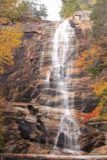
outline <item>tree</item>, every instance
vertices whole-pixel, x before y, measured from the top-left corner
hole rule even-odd
[[[73,15],[74,13],[75,12],[79,10],[80,9],[79,0],[63,0],[62,3],[63,1],[62,6],[60,13],[61,17],[64,17],[65,18]]]
[[[19,20],[26,16],[27,16],[27,15],[29,12],[29,4],[28,2],[23,0],[21,3],[18,3],[18,0],[0,0],[0,17],[5,18],[7,18],[13,21]]]
[[[31,2],[27,0],[23,0],[19,2],[19,0],[0,0],[0,17],[3,18],[7,18],[11,20],[12,21],[17,21],[25,19],[29,17],[31,17],[35,18],[35,17],[40,19],[45,18],[46,18],[47,14],[47,10],[45,6],[45,5],[38,3],[34,2],[36,3],[29,3]]]
[[[47,17],[47,9],[43,3],[42,5],[41,3],[40,7],[39,11],[40,9],[39,13],[39,17],[42,18],[42,19]]]
[[[106,35],[107,35],[107,20],[106,22],[107,16],[107,0],[97,0],[97,3],[93,6],[91,18],[93,22],[93,38],[99,39],[101,36],[101,38]]]
[[[32,16],[35,18],[39,19],[43,19],[47,17],[48,16],[47,13],[47,9],[45,5],[44,4],[32,3],[31,6]]]
[[[100,102],[92,112],[93,113],[83,114],[82,115],[84,120],[82,121],[86,122],[91,119],[94,118],[105,118],[107,115],[107,109],[104,117],[102,114],[104,109],[104,108],[107,103],[107,77],[105,74],[105,70],[107,70],[107,21],[106,23],[107,15],[106,11],[107,7],[107,1],[105,0],[97,0],[92,7],[92,14],[91,19],[92,17],[93,25],[92,40],[90,44],[90,48],[89,49],[84,51],[79,58],[78,57],[77,64],[84,70],[86,70],[92,74],[95,78],[95,82],[92,87],[94,93],[99,97],[100,101]]]
[[[60,13],[61,17],[65,17],[64,18],[72,16],[76,11],[83,10],[91,10],[93,8],[93,4],[94,6],[97,2],[97,0],[62,0],[62,7]]]

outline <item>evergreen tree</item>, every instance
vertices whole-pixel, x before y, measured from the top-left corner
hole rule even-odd
[[[30,1],[26,0],[18,1],[20,0],[0,0],[0,18],[7,18],[13,21],[17,21],[22,20],[28,17],[30,17],[42,19],[47,17],[47,10],[45,6],[46,5],[44,5],[40,3],[30,3]]]
[[[97,0],[62,0],[62,7],[60,13],[61,17],[65,17],[64,18],[72,16],[76,11],[83,10],[91,10],[94,4],[96,4]]]
[[[93,6],[91,20],[92,18],[93,24],[93,34],[94,38],[99,38],[104,36],[107,35],[107,20],[106,22],[107,18],[107,0],[97,0],[97,3]]]

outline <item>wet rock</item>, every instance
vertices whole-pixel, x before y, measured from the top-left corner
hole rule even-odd
[[[37,80],[39,77],[39,67],[41,62],[41,58],[43,53],[45,44],[47,39],[48,34],[47,31],[47,29],[49,33],[49,26],[53,26],[56,25],[51,22],[46,21],[42,22],[38,22],[34,21],[36,22],[24,22],[23,24],[25,35],[23,39],[23,42],[21,47],[15,51],[14,56],[15,61],[15,65],[8,67],[8,71],[3,75],[1,77],[0,84],[1,92],[2,90],[1,94],[4,94],[7,99],[8,100],[20,102],[30,102],[32,98],[32,94],[33,94],[35,89],[38,85]]]
[[[95,128],[91,126],[85,125],[81,125],[80,130],[82,135],[92,134],[96,133],[96,128]]]
[[[46,143],[47,139],[47,131],[43,121],[42,122],[41,115],[37,114],[39,115],[35,115],[35,120],[34,122],[26,121],[27,120],[22,121],[19,125],[19,130],[22,138],[27,140],[37,142],[42,144]]]
[[[99,98],[95,97],[95,95],[88,97],[87,98],[84,102],[84,106],[85,106],[83,110],[83,112],[87,113],[91,112],[95,109],[99,102]]]
[[[64,145],[65,137],[64,133],[61,133],[58,140],[57,145],[58,147],[63,148],[64,148]]]
[[[18,102],[20,102],[21,99],[22,102],[26,102],[26,103],[31,101],[31,97],[33,90],[33,88],[29,88],[31,87],[27,88],[21,95],[18,95],[18,97],[16,97],[15,101]]]
[[[15,139],[15,141],[13,140],[9,142],[7,146],[4,147],[4,152],[2,153],[23,153],[24,154],[28,152],[30,144],[29,146],[29,142],[28,142],[24,140],[20,139],[16,141]]]
[[[1,90],[5,95],[9,101],[25,102],[29,102],[33,100],[35,104],[53,107],[58,107],[62,106],[62,103],[63,99],[57,98],[60,94],[61,95],[60,91],[57,91],[57,80],[55,81],[56,78],[59,78],[54,73],[54,72],[51,67],[52,67],[51,57],[50,52],[51,51],[53,47],[52,40],[54,32],[56,28],[56,24],[52,22],[46,22],[48,21],[40,22],[36,21],[38,22],[27,22],[23,24],[24,28],[25,35],[23,39],[23,43],[21,47],[15,51],[15,65],[8,68],[8,70],[2,77],[0,81],[1,82],[1,86],[3,86]],[[65,78],[65,76],[69,77],[69,81],[71,81],[67,83],[67,90],[71,93],[75,91],[75,107],[80,110],[84,108],[84,112],[89,112],[93,110],[96,106],[98,102],[96,98],[89,86],[91,85],[90,76],[88,73],[81,71],[81,68],[75,65],[73,69],[70,64],[69,69],[70,74],[65,75],[67,68],[66,66],[61,69],[64,71],[62,78]],[[86,48],[88,43],[81,29],[76,27],[76,33],[78,40],[79,48],[84,50]],[[75,62],[78,57],[74,50],[73,55],[68,55],[67,60],[71,64],[73,60]],[[50,75],[49,84],[46,83],[47,75],[50,71]],[[74,23],[71,19],[70,22],[71,26],[75,27]],[[73,99],[69,100],[69,105],[72,106],[72,105]],[[76,44],[76,39],[74,38],[72,43]],[[53,101],[51,100],[54,96],[55,99]],[[51,97],[44,96],[42,95],[48,95]],[[81,52],[77,53],[81,55]]]
[[[72,151],[74,147],[74,151],[75,149],[75,143],[74,145],[72,144],[71,148],[70,147],[69,142],[70,144],[71,139],[68,138],[70,137],[67,137],[64,133],[60,133],[59,138],[57,143],[57,147],[61,148],[65,149],[63,148],[70,149],[71,149],[72,147]],[[73,142],[73,138],[72,141]]]
[[[105,145],[105,140],[106,142],[105,135],[105,134],[101,132],[96,132],[94,133],[87,134],[85,135],[81,135],[80,138],[80,142],[81,150],[85,152],[90,152],[96,148],[100,147]]]
[[[12,153],[24,153],[22,154],[28,153],[29,147],[30,146],[29,143],[28,143],[25,141],[20,141],[16,144],[14,145],[17,145],[13,148]]]
[[[62,94],[61,91],[56,90],[49,88],[42,90],[42,93],[49,95],[56,96],[57,95],[61,95]]]
[[[23,121],[19,126],[19,130],[22,137],[22,138],[26,139],[30,139],[35,141],[35,137],[37,136],[35,130],[36,130],[36,124],[34,123],[29,122],[25,121]],[[36,134],[33,134],[33,140],[32,137],[32,133],[34,133]]]
[[[13,139],[17,142],[17,146],[13,146],[12,151],[16,152],[18,149],[18,154],[21,150],[25,153],[29,147],[27,143],[19,143],[19,140],[31,141],[30,142],[43,144],[48,143],[48,145],[54,145],[60,121],[60,109],[56,112],[50,109],[62,108],[66,106],[62,106],[64,98],[59,96],[61,95],[60,91],[57,91],[58,87],[57,83],[58,81],[58,75],[50,74],[49,83],[48,85],[47,80],[47,75],[53,71],[51,69],[52,64],[49,53],[52,49],[52,39],[55,28],[55,24],[44,22],[43,24],[39,23],[29,23],[25,24],[25,32],[26,34],[23,40],[22,47],[15,51],[15,66],[11,66],[1,79],[1,86],[3,86],[1,90],[5,95],[9,101],[26,102],[34,101],[35,104],[39,106],[42,105],[41,115],[38,115],[34,107],[29,110],[30,116],[35,116],[35,122],[27,121],[25,117],[18,117],[18,113],[8,115],[8,121],[7,126],[13,124],[14,120],[18,129],[13,129],[13,126],[7,128],[7,135],[6,139],[9,141]],[[92,83],[90,74],[82,71],[80,67],[75,64],[73,67],[69,65],[69,74],[63,73],[61,79],[68,77],[69,80],[66,85],[69,97],[69,105],[71,109],[74,104],[76,109],[81,110],[86,113],[90,112],[97,106],[98,100],[90,87]],[[86,152],[89,152],[98,147],[105,145],[105,138],[104,134],[100,132],[96,132],[93,128],[81,128],[82,134],[80,138],[81,149]],[[79,54],[88,47],[88,42],[78,27],[77,31],[79,50]],[[66,60],[70,64],[78,58],[78,54],[77,56],[74,49],[73,55],[69,55]],[[64,139],[67,138],[63,133],[61,133],[57,145],[62,148],[64,147]],[[42,111],[44,114],[45,120],[41,119]],[[72,44],[77,43],[74,38]],[[65,66],[62,70],[66,71],[67,67]],[[73,94],[75,90],[75,95]],[[72,27],[73,25],[71,21]]]
[[[36,108],[31,104],[30,103],[27,107],[31,115],[35,116],[36,118],[36,116],[39,112],[39,108]]]
[[[87,125],[94,127],[92,128],[97,128],[99,131],[107,133],[107,122],[105,120],[104,122],[102,121],[98,122],[92,122],[91,124],[91,122]]]
[[[73,20],[69,20],[71,27],[75,28],[75,22],[74,24]]]

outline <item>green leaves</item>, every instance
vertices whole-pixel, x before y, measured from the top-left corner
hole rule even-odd
[[[90,66],[88,67],[88,71],[94,75],[95,76],[101,75],[100,74],[104,68],[107,68],[107,66],[105,65],[99,65],[97,66]]]
[[[29,17],[40,19],[46,18],[47,16],[47,10],[44,4],[34,3],[30,3],[30,1],[24,0],[23,0],[20,2],[17,0],[3,0],[5,1],[0,0],[0,18],[7,18],[11,20],[12,21],[17,21],[22,20]]]
[[[26,0],[26,3],[24,0],[20,3],[18,3],[18,0],[3,0],[5,1],[0,1],[0,17],[5,18],[7,18],[13,21],[16,21],[21,19],[22,18],[28,13],[29,9],[29,4]]]
[[[106,23],[107,15],[107,0],[97,0],[97,3],[93,6],[91,18],[93,22],[93,35],[95,39],[98,39],[103,36],[107,35],[107,21]]]
[[[68,17],[72,16],[76,11],[83,10],[90,10],[92,5],[96,3],[96,0],[62,0],[63,3],[62,8],[60,12],[61,17],[67,18]]]
[[[32,12],[32,16],[35,18],[39,19],[43,19],[47,17],[48,16],[47,13],[47,9],[44,4],[39,4],[41,5],[37,4],[32,5],[34,4],[32,4],[31,8]]]
[[[74,13],[75,12],[79,10],[80,8],[79,1],[77,0],[68,0],[64,2],[62,6],[62,8],[60,12],[61,17],[67,18],[68,17],[73,15]]]

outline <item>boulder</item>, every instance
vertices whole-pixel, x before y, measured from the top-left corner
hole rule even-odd
[[[24,121],[23,120],[19,126],[19,130],[22,137],[22,138],[27,139],[35,140],[35,138],[37,135],[35,129],[36,131],[36,124],[31,122]],[[33,133],[33,137],[32,135]],[[35,133],[35,134],[34,135],[34,133]]]
[[[105,146],[103,146],[95,149],[89,154],[92,155],[107,155],[107,145]]]
[[[81,135],[80,138],[80,146],[82,151],[86,152],[90,152],[96,148],[100,147],[105,145],[106,141],[105,134],[101,132],[96,132],[94,133],[90,133],[85,135]]]
[[[36,120],[37,118],[36,122],[32,122],[24,120],[25,121],[22,121],[19,125],[19,129],[21,136],[23,139],[31,141],[36,142],[43,144],[46,143],[47,139],[47,131],[43,122],[41,119],[41,116],[39,115],[37,115]]]

